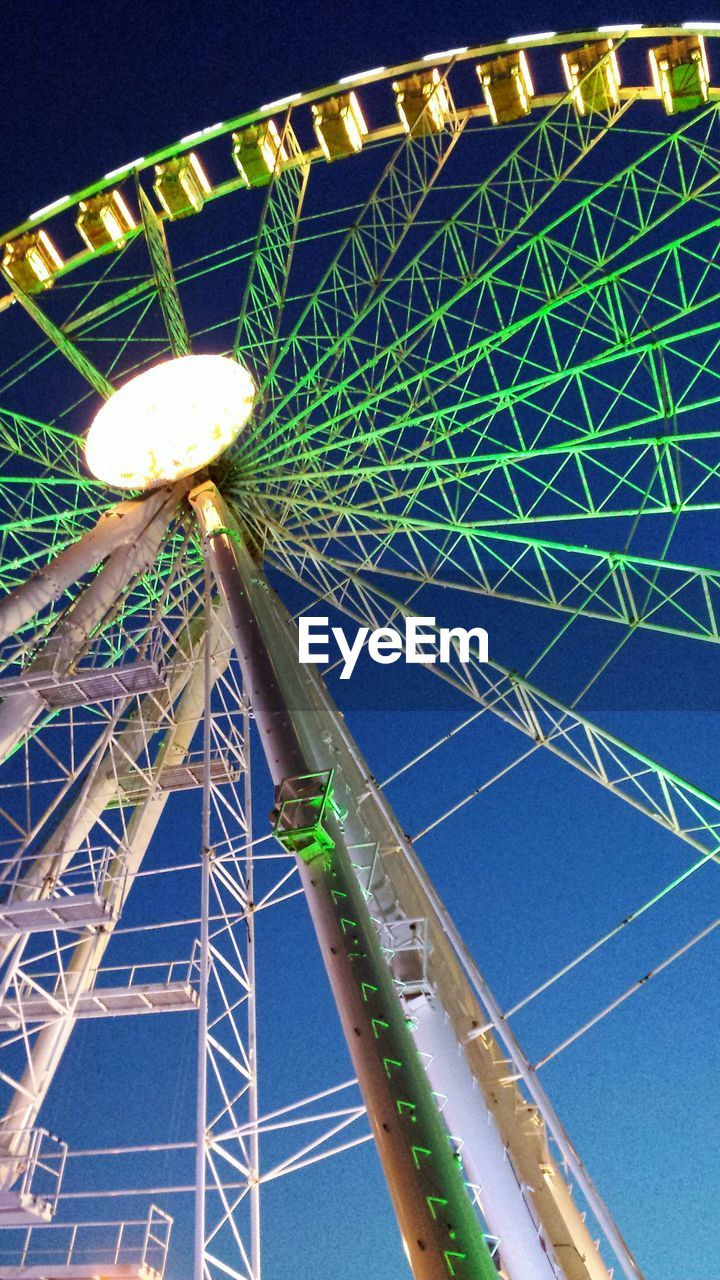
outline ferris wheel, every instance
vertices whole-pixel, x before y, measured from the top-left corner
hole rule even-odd
[[[719,921],[692,912],[710,897],[720,841],[720,801],[586,713],[587,694],[635,650],[692,666],[717,646],[720,573],[709,556],[720,500],[716,426],[720,215],[720,92],[710,82],[714,24],[539,34],[367,71],[201,130],[41,209],[4,236],[0,413],[2,535],[0,625],[0,1280],[220,1280],[357,1272],[371,1255],[378,1280],[408,1269],[417,1280],[639,1280],[644,1259],[614,1202],[555,1103],[550,1066],[588,1045],[600,1081],[609,1079],[617,1045],[607,1029],[703,948]],[[611,1129],[612,1096],[588,1080],[586,1112]],[[299,661],[298,619],[316,626],[311,661]],[[563,835],[587,848],[598,838],[606,863],[589,866]],[[359,637],[352,678],[341,662],[345,635]],[[555,835],[539,838],[549,790]],[[383,727],[374,737],[362,710],[373,706]],[[616,954],[645,965],[627,979]],[[662,913],[682,905],[675,935]],[[622,1119],[608,1142],[623,1151]]]

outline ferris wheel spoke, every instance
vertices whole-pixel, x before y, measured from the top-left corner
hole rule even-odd
[[[80,536],[87,525],[108,502],[104,487],[93,479],[78,474],[78,439],[76,435],[57,426],[3,408],[0,412],[0,580],[7,591],[17,584],[17,572],[38,558],[51,558],[62,545]]]
[[[53,423],[42,422],[7,408],[0,408],[0,451],[8,456],[2,470],[11,469],[12,459],[30,461],[40,467],[47,468],[50,475],[55,477],[59,474],[67,477],[78,483],[77,451],[78,445],[78,436]],[[102,489],[98,482],[88,479],[86,483],[100,493]]]
[[[144,236],[152,267],[156,290],[170,347],[174,356],[184,356],[190,353],[190,340],[186,322],[176,283],[164,226],[141,187],[136,174],[136,190],[140,208]]]
[[[264,385],[269,371],[273,366],[288,284],[309,176],[309,165],[298,164],[293,167],[273,171],[264,204],[249,266],[245,289],[233,345],[234,356],[248,365],[259,386]],[[281,132],[281,148],[292,137],[290,109]],[[266,386],[260,398],[263,405],[271,392],[271,387]]]
[[[387,565],[382,562],[385,546],[376,533],[364,548],[360,533],[356,561],[331,548],[332,535],[314,536],[299,531],[286,535],[293,555],[305,554],[309,561],[327,562],[341,572],[365,574],[421,586],[435,586],[542,607],[579,617],[589,617],[633,628],[655,630],[685,638],[720,642],[720,572],[706,567],[580,545],[487,531],[457,536],[443,549],[416,536],[405,554],[393,542]]]
[[[679,298],[689,285],[674,272],[679,304],[670,309],[670,319],[621,338],[616,330],[592,339],[601,352],[590,355],[581,345],[581,359],[575,353],[591,321],[592,309],[582,312],[581,321],[559,312],[557,323],[574,334],[572,351],[561,359],[554,337],[548,345],[554,353],[553,368],[542,368],[534,353],[542,329],[549,326],[548,316],[539,316],[508,367],[489,368],[488,389],[477,392],[477,363],[482,354],[482,342],[465,351],[461,339],[451,360],[433,366],[429,351],[424,375],[405,384],[417,394],[411,413],[404,413],[394,394],[359,402],[353,415],[345,414],[341,423],[326,422],[325,436],[320,440],[317,427],[310,429],[314,439],[303,440],[303,473],[315,477],[311,462],[333,479],[351,475],[354,462],[367,469],[382,442],[384,456],[376,462],[381,471],[392,465],[420,468],[426,456],[451,468],[486,465],[496,455],[501,461],[506,450],[519,455],[540,446],[549,434],[555,444],[560,433],[570,442],[618,437],[652,423],[706,408],[718,398],[717,357],[718,341],[711,322],[697,323],[718,302],[715,289],[707,296],[702,289],[717,268],[702,270],[702,279],[681,308]],[[421,393],[423,385],[459,362],[461,374],[438,378],[430,395]],[[283,468],[284,455],[280,449],[264,471]],[[424,440],[417,441],[418,429],[427,431]],[[538,372],[527,378],[534,365]],[[680,317],[686,324],[678,330]]]
[[[656,977],[712,934],[720,925],[720,917],[717,917],[701,930],[697,932],[684,944],[655,964],[639,978],[569,1035],[544,1054],[534,1065],[533,1070],[538,1071],[575,1043],[584,1035],[595,1028],[598,1024],[624,1004],[628,999],[644,990],[648,982]]]
[[[305,466],[314,460],[328,470],[338,456],[351,466],[354,450],[383,441],[386,452],[403,458],[403,436],[411,434],[415,453],[436,455],[439,450],[454,463],[453,438],[463,447],[463,433],[470,430],[476,443],[523,449],[537,447],[551,430],[553,442],[560,431],[569,441],[606,434],[615,435],[705,404],[717,394],[717,338],[709,316],[720,295],[716,289],[717,267],[713,261],[693,284],[674,268],[671,274],[677,296],[668,291],[668,315],[648,328],[640,311],[629,329],[605,318],[611,292],[600,307],[600,319],[596,322],[597,299],[579,298],[570,310],[545,308],[532,317],[529,333],[520,328],[521,346],[503,351],[504,339],[494,335],[467,345],[465,333],[458,332],[451,355],[434,362],[431,343],[418,373],[358,401],[354,409],[326,422],[322,439],[317,426],[309,428],[307,439],[301,430]],[[478,364],[487,363],[486,389],[478,390]],[[677,245],[661,250],[662,263],[675,262]],[[413,394],[412,412],[402,411],[402,394]],[[283,467],[283,450],[276,446],[273,465]],[[425,441],[417,442],[417,429],[428,432]],[[561,336],[571,334],[570,348]],[[609,289],[603,281],[598,293]]]
[[[400,143],[369,197],[359,212],[302,311],[290,335],[283,340],[267,379],[271,390],[288,359],[293,369],[292,388],[302,387],[309,377],[314,382],[328,352],[332,368],[340,357],[336,342],[339,314],[352,314],[370,305],[404,242],[413,232],[420,214],[462,132],[463,124],[452,116],[447,128],[417,137],[408,136]],[[272,411],[263,415],[264,432],[273,415]],[[282,405],[286,397],[275,395],[275,404]]]
[[[102,507],[93,494],[68,480],[66,488],[51,481],[46,485],[41,482],[24,486],[4,485],[0,479],[0,582],[3,592],[9,592],[25,583],[28,571],[43,565],[78,540],[97,517]],[[30,488],[32,497],[29,502],[27,493],[23,494],[23,488]]]
[[[106,399],[112,394],[113,387],[104,376],[68,337],[54,323],[38,305],[32,297],[24,292],[13,280],[4,269],[0,268],[0,272],[20,305],[64,357],[81,375],[94,390]]]
[[[538,323],[542,337],[544,313],[563,306],[575,288],[608,290],[605,274],[614,257],[621,261],[628,248],[693,200],[712,204],[720,171],[715,160],[714,138],[719,126],[714,108],[689,123],[682,131],[655,144],[641,157],[570,210],[514,248],[507,257],[490,255],[486,268],[475,267],[467,280],[444,297],[453,274],[436,272],[438,293],[431,309],[426,306],[413,311],[409,302],[410,325],[398,341],[403,353],[435,329],[438,317],[452,312],[467,295],[472,297],[476,320],[469,324],[470,332],[485,319],[485,334],[473,345],[466,320],[459,344],[460,361],[469,347],[477,359],[483,346],[502,344],[505,331]],[[391,395],[397,383],[402,392],[408,380],[396,379],[394,362],[388,371],[387,353],[379,352],[345,377],[348,388],[356,377],[365,377],[379,364],[380,378],[374,393]],[[304,406],[294,416],[291,404],[289,418],[272,431],[263,431],[262,457],[282,447],[283,434],[294,434],[304,415]],[[334,385],[314,397],[315,411],[325,402],[333,406],[328,418],[353,417],[364,404],[361,396],[344,409],[332,401],[344,390]],[[396,271],[391,286],[397,290],[401,284],[412,295],[412,283],[405,280],[409,267]],[[442,364],[455,364],[455,344],[446,352]],[[461,221],[461,243],[469,238],[469,227]],[[609,324],[617,326],[614,295]],[[413,381],[422,379],[424,366],[421,361]],[[412,264],[415,278],[425,280],[424,274]],[[596,271],[603,270],[603,279],[592,281]]]
[[[720,863],[720,799],[697,787],[586,718],[579,711],[544,692],[533,683],[495,661],[480,663],[471,656],[466,664],[452,654],[450,666],[427,665],[428,672],[445,681],[479,705],[626,802],[672,834]],[[358,573],[334,572],[329,564],[323,564],[324,577],[323,598],[359,622],[373,627],[412,615],[413,610]],[[293,570],[286,552],[283,570],[314,591],[316,586],[301,567]]]
[[[717,461],[717,431],[625,440],[603,440],[504,455],[486,464],[468,459],[459,468],[428,463],[411,484],[403,484],[405,474],[400,467],[372,468],[367,480],[361,466],[345,495],[319,484],[306,488],[305,477],[285,491],[284,520],[289,530],[301,526],[311,510],[330,519],[334,513],[339,536],[348,528],[348,520],[363,522],[383,534],[415,530],[430,537],[433,531],[465,534],[486,528],[596,518],[628,518],[716,509],[720,500],[720,467]],[[273,508],[274,488],[267,486],[268,507]]]
[[[577,116],[568,96],[537,123],[504,162],[464,201],[449,220],[445,220],[407,264],[399,267],[391,283],[381,290],[375,289],[365,308],[349,312],[354,317],[350,326],[337,334],[336,340],[323,357],[334,365],[339,351],[348,359],[348,343],[365,310],[385,305],[385,294],[408,274],[419,280],[425,278],[417,269],[426,255],[430,259],[425,265],[431,265],[430,253],[438,241],[437,255],[441,261],[457,259],[462,237],[458,238],[457,227],[473,223],[474,253],[493,255],[513,237],[556,185],[563,173],[571,171],[613,123],[622,116],[628,104],[597,114],[601,119]],[[469,261],[463,249],[458,264],[466,274],[477,270],[477,262]],[[305,317],[305,313],[279,354],[279,362],[298,334]],[[325,277],[306,311],[307,315],[321,300]],[[317,378],[321,366],[316,364],[299,384]],[[430,279],[438,270],[434,261],[429,273]],[[280,400],[276,413],[285,406]],[[266,424],[266,435],[272,415]]]

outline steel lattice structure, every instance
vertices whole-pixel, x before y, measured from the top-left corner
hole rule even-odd
[[[718,642],[720,569],[688,554],[713,538],[720,493],[717,442],[720,183],[720,93],[700,72],[713,27],[596,30],[439,53],[282,100],[192,135],[44,208],[5,236],[0,385],[0,698],[0,1088],[0,1278],[187,1275],[194,1240],[194,1280],[267,1280],[289,1268],[267,1245],[274,1183],[375,1139],[413,1275],[514,1280],[599,1280],[642,1272],[554,1109],[540,1069],[716,927],[707,923],[530,1060],[516,1039],[513,1018],[719,857],[720,801],[586,716],[582,697],[626,645],[653,634],[702,655]],[[492,993],[414,848],[419,839],[442,828],[495,782],[540,755],[604,790],[629,821],[653,819],[652,887],[504,1005]],[[457,744],[457,793],[434,804],[413,841],[407,797],[393,808],[315,669],[298,665],[292,613],[313,610],[377,629],[450,608],[476,618],[530,618],[538,636],[522,672],[500,655],[427,667],[428,699],[445,690],[450,712],[437,742],[395,743],[395,777],[411,778]],[[201,474],[127,498],[87,474],[82,441],[97,406],[136,372],[194,351],[232,355],[251,371],[258,389],[252,421],[233,447]],[[132,1057],[134,1029],[185,1011],[196,1096],[150,1099],[158,1131],[123,1137],[123,1115],[70,1149],[43,1128],[51,1098],[67,1084],[84,1022],[123,1028],[122,1053]],[[264,1043],[261,961],[300,968],[290,904],[307,901],[351,1057],[345,1079],[313,1074],[307,1061],[265,1093],[260,1068],[266,1051],[276,1078],[289,1022]],[[574,628],[584,681],[566,698],[534,671]],[[306,1052],[341,1056],[340,1042],[322,1025],[309,1032]],[[275,836],[253,811],[251,776],[262,808],[271,799],[263,753],[275,788]],[[498,761],[482,772],[483,733]]]

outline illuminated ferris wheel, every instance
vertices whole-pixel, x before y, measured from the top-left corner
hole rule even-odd
[[[688,649],[717,641],[720,572],[687,553],[710,538],[720,497],[716,428],[720,90],[710,86],[709,26],[616,28],[439,52],[403,66],[376,69],[208,127],[46,207],[4,236],[0,410],[3,599],[0,603],[0,1088],[0,1280],[279,1278],[342,1222],[348,1250],[332,1274],[350,1274],[379,1162],[406,1257],[415,1280],[600,1280],[643,1273],[553,1105],[543,1070],[716,927],[696,929],[538,1054],[525,1055],[516,1019],[580,978],[717,860],[720,802],[585,716],[581,697],[599,676],[589,637],[602,637],[602,669],[646,633]],[[487,926],[502,912],[502,876],[490,902],[481,871],[468,878],[452,823],[499,784],[520,804],[523,767],[550,757],[560,798],[577,784],[647,832],[647,876],[635,898],[501,1003],[462,936],[415,846],[430,832]],[[394,676],[448,692],[447,725],[410,742],[398,713],[382,786],[317,668],[299,661],[295,614],[380,632]],[[444,659],[408,673],[393,639],[411,619],[438,615],[442,599],[455,619],[522,616],[536,646],[534,668],[572,632],[584,683],[567,702],[500,660],[490,627],[490,660],[451,644]],[[343,1033],[328,1025],[320,956]],[[403,1266],[395,1238],[387,1240],[389,1267]],[[412,819],[429,802],[423,830]]]

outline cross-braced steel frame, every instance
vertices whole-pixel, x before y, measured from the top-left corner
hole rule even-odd
[[[719,571],[711,556],[717,496],[718,92],[711,88],[695,110],[667,118],[647,75],[647,48],[690,37],[684,29],[598,33],[530,39],[524,47],[542,85],[526,116],[493,128],[474,67],[516,52],[518,44],[448,52],[286,100],[208,130],[119,171],[14,229],[10,242],[47,224],[64,246],[77,202],[121,186],[137,217],[122,244],[67,254],[50,290],[27,292],[7,271],[0,313],[10,353],[0,373],[0,581],[0,1088],[0,1219],[16,1275],[149,1274],[194,1256],[194,1280],[268,1280],[287,1266],[270,1244],[280,1185],[315,1175],[325,1159],[376,1146],[412,1274],[517,1280],[607,1280],[612,1265],[630,1280],[641,1270],[554,1108],[543,1070],[717,928],[700,919],[642,973],[525,1055],[515,1020],[681,896],[718,854],[720,802],[586,715],[582,697],[634,645],[701,641],[700,654],[717,652]],[[691,850],[623,906],[502,1003],[496,999],[415,851],[420,839],[452,841],[465,810],[546,756],[600,788]],[[410,838],[413,805],[392,806],[315,669],[298,665],[296,632],[286,604],[379,628],[452,607],[534,619],[522,670],[499,654],[427,668],[465,709],[428,742],[400,742],[390,782],[411,778],[456,747],[457,792],[437,795]],[[97,400],[160,358],[217,350],[246,363],[259,386],[253,419],[235,446],[205,473],[128,500],[111,493],[84,469],[81,440]],[[159,1128],[135,1134],[136,1102],[123,1106],[119,1071],[102,1068],[122,1110],[107,1133],[78,1143],[48,1136],[46,1116],[93,1033],[110,1027]],[[289,922],[297,899],[306,901],[347,1049],[320,1024],[289,1057],[283,1096],[265,1087],[293,1034],[287,995],[278,999],[274,1042],[262,1012],[263,962],[284,956],[276,981],[310,963]],[[624,70],[621,91],[583,112],[559,79],[559,51],[599,41]],[[310,107],[355,88],[370,126],[359,153],[327,166],[311,129]],[[192,148],[214,176],[202,212],[176,225],[158,206],[148,177]],[[226,172],[227,134],[274,121],[286,152],[258,191]],[[393,82],[432,67],[447,96],[444,122],[408,134],[393,109]],[[173,1048],[170,1096],[154,1096],[141,1068],[150,1046]],[[569,690],[552,658],[573,641],[586,655],[580,684]],[[488,773],[482,760],[482,733],[506,745]],[[322,1055],[349,1063],[334,1076],[309,1069]]]

